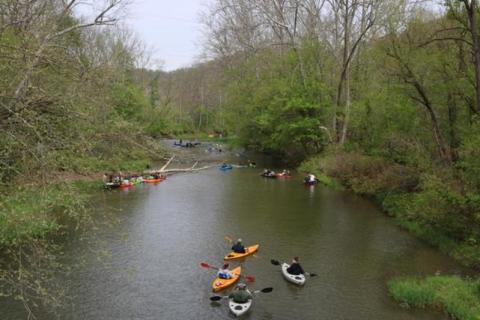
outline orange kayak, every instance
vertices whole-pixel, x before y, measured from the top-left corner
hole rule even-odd
[[[233,278],[229,279],[222,279],[218,277],[213,280],[212,285],[213,292],[218,292],[225,289],[235,283],[240,277],[241,272],[241,268],[240,266],[231,270]]]
[[[247,252],[243,253],[238,253],[232,252],[225,256],[224,259],[224,260],[228,260],[239,259],[253,254],[258,251],[259,245],[257,244],[245,248]]]
[[[164,180],[165,179],[159,178],[157,179],[144,179],[143,182],[146,183],[158,183]]]
[[[123,188],[127,188],[134,187],[134,184],[133,183],[129,183],[127,184],[123,183],[118,187]]]

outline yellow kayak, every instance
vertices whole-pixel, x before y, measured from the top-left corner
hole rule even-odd
[[[238,253],[232,252],[225,256],[224,259],[224,260],[228,260],[239,259],[253,254],[256,252],[257,252],[259,245],[257,244],[245,248],[246,253]]]
[[[232,279],[222,279],[218,277],[213,280],[212,286],[213,292],[218,292],[224,289],[225,289],[236,282],[240,277],[241,272],[241,268],[240,266],[231,270],[232,275]]]

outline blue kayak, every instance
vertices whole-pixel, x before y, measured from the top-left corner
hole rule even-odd
[[[219,169],[223,171],[225,171],[233,169],[233,166],[229,164],[225,164],[221,165]]]

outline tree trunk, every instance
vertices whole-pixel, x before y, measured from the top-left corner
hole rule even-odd
[[[349,114],[350,110],[350,69],[349,57],[350,51],[350,21],[349,17],[350,13],[349,8],[350,2],[347,0],[345,2],[344,28],[344,43],[343,58],[344,80],[345,83],[344,88],[344,108],[342,125],[342,129],[340,141],[340,145],[343,145],[345,143],[347,131]]]
[[[478,38],[477,21],[477,0],[472,0],[470,6],[467,0],[463,0],[467,11],[469,23],[469,27],[472,39],[472,45],[473,55],[475,67],[475,80],[476,102],[476,107],[477,113],[480,113],[480,43]]]

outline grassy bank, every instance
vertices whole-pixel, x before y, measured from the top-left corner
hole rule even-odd
[[[337,189],[343,187],[349,189],[358,194],[369,198],[379,203],[386,213],[394,218],[397,224],[413,233],[418,237],[453,257],[467,267],[480,268],[480,239],[478,231],[478,224],[480,205],[475,194],[460,190],[456,183],[443,176],[439,176],[427,171],[388,162],[382,159],[355,154],[341,153],[325,155],[312,158],[302,164],[299,169],[305,172],[314,172],[323,184]]]
[[[36,309],[40,305],[53,312],[58,308],[62,308],[68,304],[66,294],[68,290],[67,285],[59,280],[58,274],[72,273],[72,266],[66,266],[62,264],[63,248],[63,236],[71,234],[81,234],[84,241],[89,241],[85,231],[99,227],[92,214],[90,199],[93,194],[103,189],[102,174],[109,171],[140,172],[146,169],[153,161],[167,154],[160,145],[151,145],[149,149],[124,152],[117,152],[111,161],[98,157],[79,156],[75,157],[63,167],[37,175],[19,176],[9,184],[0,188],[0,297],[12,297],[25,305],[26,310]],[[64,159],[71,157],[67,154]]]
[[[480,320],[480,280],[465,280],[456,276],[432,276],[424,279],[410,278],[400,278],[392,280],[388,283],[389,290],[394,298],[405,306],[412,306],[422,308],[428,307],[439,308],[443,310],[455,319],[470,320]]]
[[[111,161],[95,158],[83,158],[79,157],[71,163],[67,171],[50,172],[47,181],[39,179],[31,180],[26,177],[17,179],[16,184],[3,188],[0,194],[0,246],[13,246],[61,232],[69,225],[75,224],[79,226],[90,219],[86,209],[89,195],[103,188],[102,177],[104,171],[140,172],[148,168],[153,160],[147,152],[136,152],[134,157],[118,157]]]
[[[480,205],[477,194],[470,192],[452,173],[438,168],[422,169],[389,162],[381,158],[351,153],[333,152],[328,154],[311,158],[300,166],[301,171],[314,173],[324,185],[338,189],[343,187],[377,202],[387,214],[393,217],[398,225],[408,230],[416,236],[454,258],[463,265],[477,269],[480,268],[480,239],[479,235]],[[408,305],[422,307],[431,306],[443,309],[456,319],[480,319],[480,280],[462,279],[458,277],[436,276],[424,279],[402,278],[389,281],[389,289],[395,299]]]

